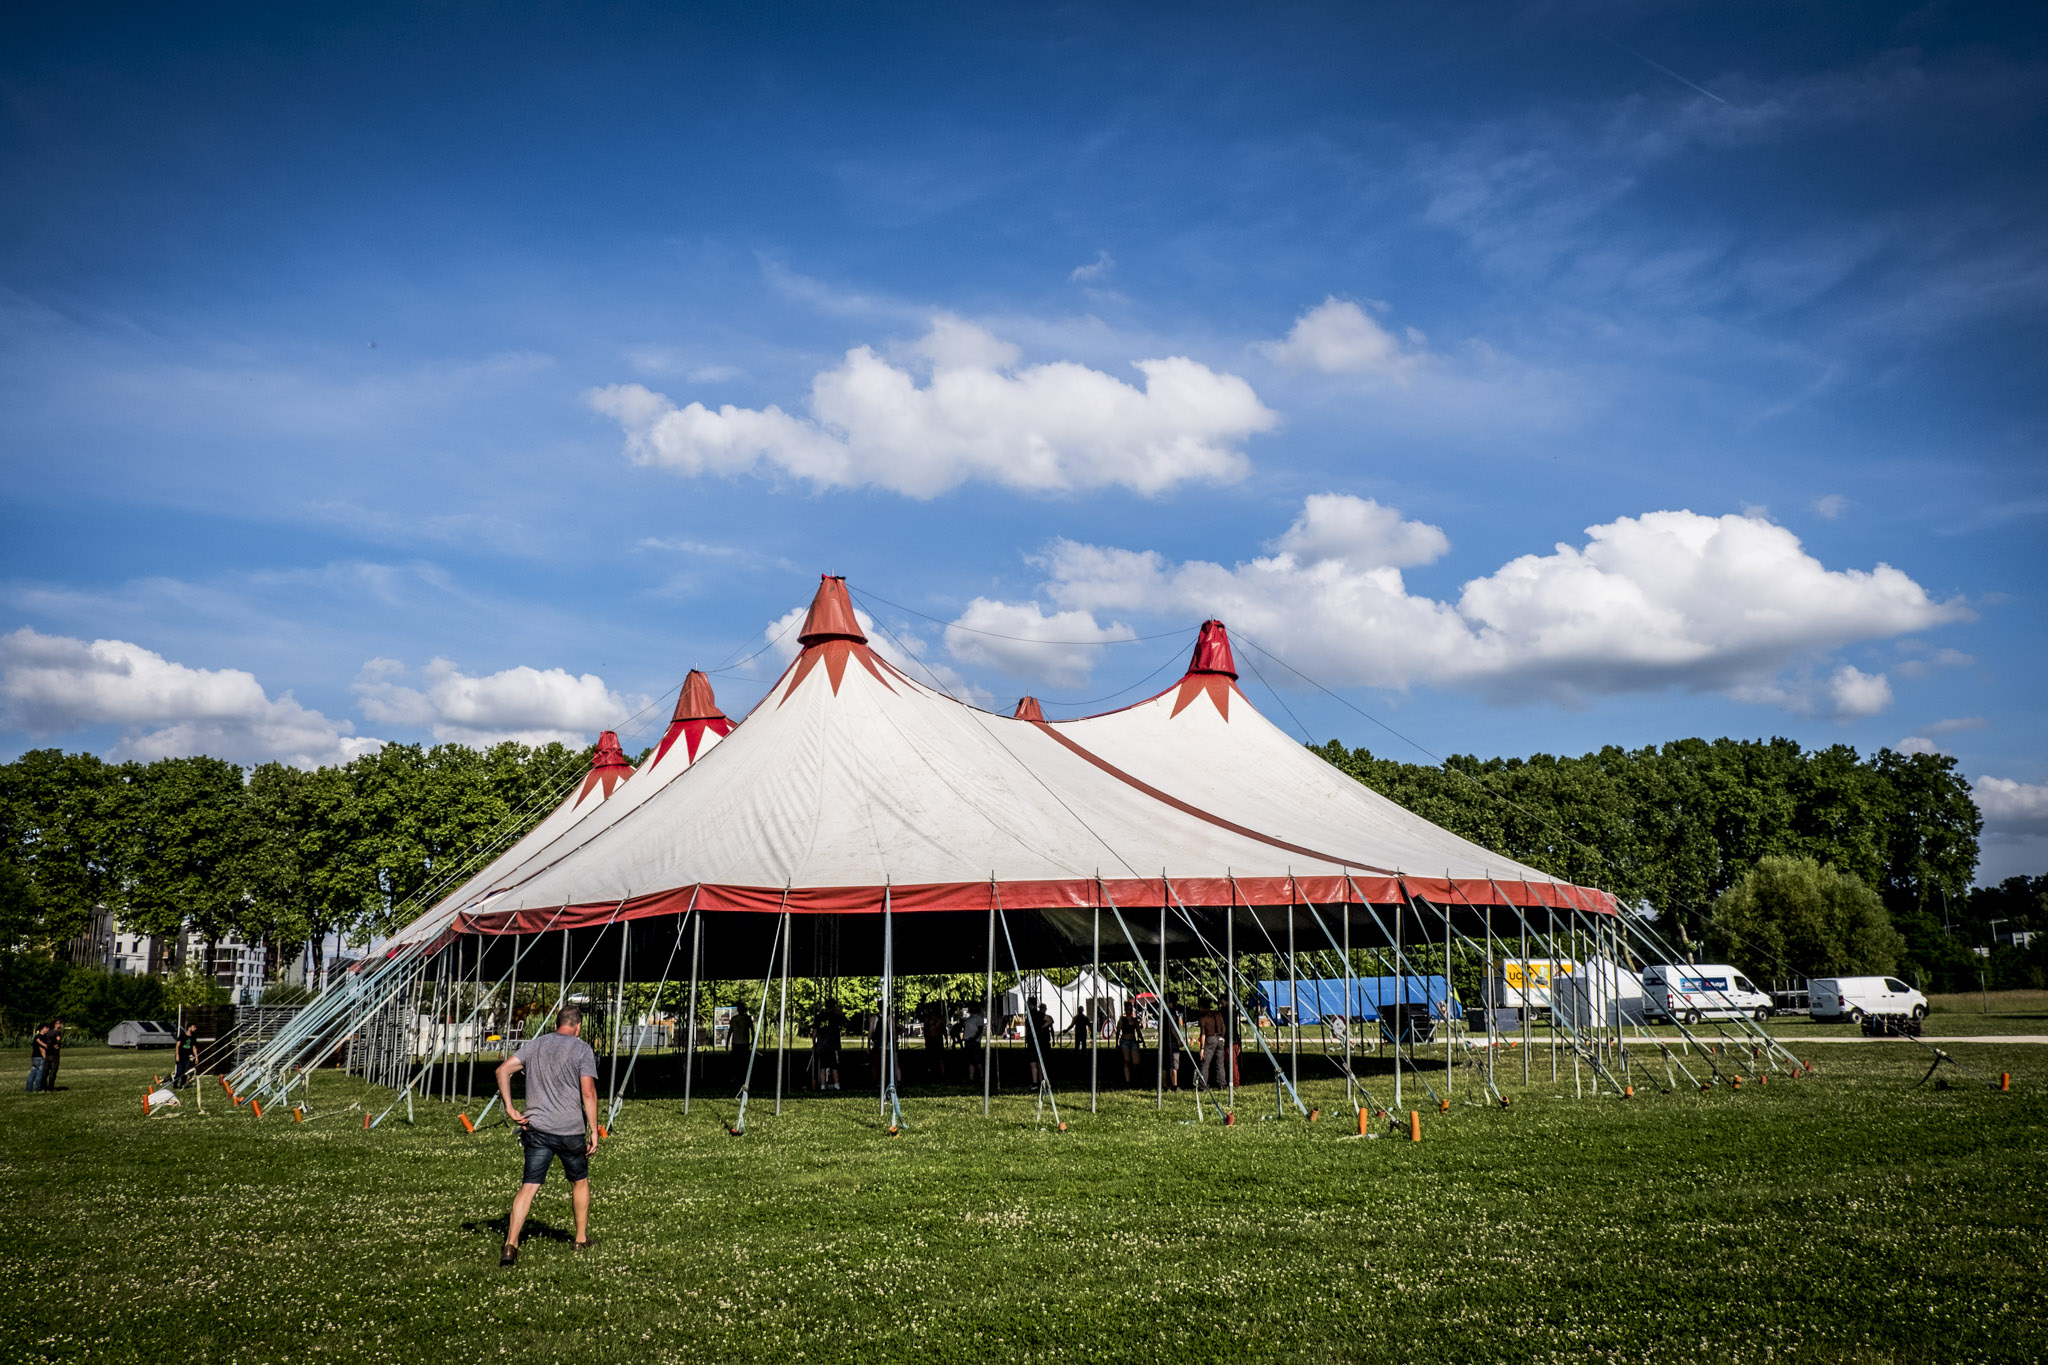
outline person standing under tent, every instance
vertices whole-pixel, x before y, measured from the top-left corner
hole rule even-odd
[[[1045,1082],[1040,1059],[1049,1056],[1055,1031],[1052,1018],[1041,1000],[1034,996],[1029,1002],[1026,1020],[1027,1041],[1030,1048],[1030,1069],[1034,1088]]]
[[[815,1018],[813,1026],[812,1060],[815,1086],[820,1090],[839,1090],[843,1032],[848,1020],[836,1000],[828,1000]]]
[[[1125,1086],[1133,1085],[1135,1069],[1140,1059],[1142,1036],[1142,1020],[1134,1003],[1127,1003],[1116,1024],[1116,1040],[1123,1071]]]
[[[1165,1079],[1170,1090],[1177,1091],[1182,1057],[1184,1030],[1177,999],[1169,994],[1159,1014],[1159,1045],[1164,1063]]]
[[[739,1082],[745,1063],[742,1056],[750,1051],[754,1040],[755,1022],[747,1005],[743,1000],[735,1009],[728,1024],[727,1044],[733,1059],[733,1072],[735,1083]]]
[[[524,1160],[523,1179],[512,1206],[500,1266],[509,1267],[516,1263],[521,1233],[533,1201],[554,1159],[559,1157],[571,1189],[575,1228],[574,1250],[585,1251],[592,1244],[587,1232],[590,1201],[588,1159],[598,1147],[598,1133],[595,1053],[581,1038],[582,1012],[576,1004],[563,1004],[558,1014],[556,1031],[527,1043],[495,1069],[499,1094],[506,1116],[520,1128]],[[526,1110],[513,1106],[510,1090],[513,1075],[525,1073]]]
[[[1075,1015],[1071,1028],[1074,1038],[1074,1046],[1077,1050],[1089,1048],[1091,1032],[1088,1013],[1084,1011]]]
[[[979,1005],[963,1007],[960,1038],[963,1051],[967,1059],[967,1078],[969,1082],[981,1081],[983,1074],[983,1056],[984,1038],[988,1025],[986,1017]]]
[[[37,1093],[44,1089],[42,1082],[45,1069],[48,1064],[49,1049],[53,1035],[53,1024],[46,1022],[35,1031],[32,1041],[32,1056],[25,1089],[26,1093]]]
[[[930,1054],[932,1078],[943,1082],[946,1076],[946,1062],[945,1053],[948,1042],[948,1023],[944,1006],[938,1002],[932,1002],[927,1008],[922,1019],[922,1025],[926,1050]]]
[[[199,1040],[197,1023],[187,1024],[176,1045],[176,1063],[172,1085],[174,1089],[183,1087],[186,1082],[198,1069]]]
[[[1231,1061],[1226,1017],[1213,1001],[1205,998],[1200,1003],[1198,1026],[1201,1037],[1200,1072],[1204,1084],[1213,1091],[1221,1090],[1229,1086]]]

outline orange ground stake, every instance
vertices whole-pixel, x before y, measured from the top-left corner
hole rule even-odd
[[[1236,1122],[1234,1112],[1226,1112],[1224,1116],[1224,1126],[1234,1126]]]
[[[1439,1112],[1444,1113],[1448,1113],[1450,1109],[1450,1103],[1448,1099],[1439,1099]]]
[[[2002,1072],[2001,1076],[2000,1091],[2010,1091],[2010,1072]]]
[[[1362,1136],[1366,1135],[1368,1131],[1368,1117],[1366,1109],[1361,1107],[1358,1111],[1357,1118],[1358,1133]]]
[[[476,1130],[476,1126],[466,1113],[462,1113],[457,1116],[466,1131],[473,1134]]]
[[[255,1117],[260,1118],[264,1116],[260,1106],[260,1102],[252,1099],[251,1104],[252,1111]]]
[[[151,1114],[151,1103],[146,1095],[142,1101],[143,1113],[146,1119]]]
[[[1320,1115],[1320,1109],[1312,1107],[1309,1111],[1308,1117],[1308,1121],[1312,1123],[1319,1121]]]
[[[363,1116],[363,1130],[368,1131],[371,1126],[371,1118],[366,1112]]]
[[[303,1107],[294,1107],[293,1111],[294,1123],[302,1123],[304,1120],[304,1112]]]
[[[1420,1119],[1418,1111],[1410,1111],[1410,1141],[1417,1144],[1422,1140]]]
[[[599,1125],[597,1131],[600,1139],[608,1139],[609,1135],[607,1129],[604,1125]]]

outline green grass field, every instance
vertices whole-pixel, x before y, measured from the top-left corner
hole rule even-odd
[[[570,1254],[566,1188],[552,1177],[515,1271],[495,1265],[518,1149],[503,1126],[466,1136],[445,1104],[366,1134],[347,1113],[305,1125],[221,1107],[144,1120],[139,1097],[165,1055],[70,1049],[56,1095],[21,1095],[22,1053],[2,1054],[0,1277],[9,1287],[0,1359],[73,1361],[644,1361],[1026,1359],[2022,1361],[2048,1357],[2048,1047],[1957,1044],[1956,1056],[1978,1071],[2014,1073],[2009,1094],[1967,1081],[1916,1088],[1925,1053],[1890,1044],[1814,1049],[1820,1075],[1761,1087],[1576,1101],[1546,1073],[1507,1110],[1475,1106],[1469,1072],[1448,1115],[1424,1108],[1422,1143],[1355,1139],[1349,1117],[1273,1122],[1270,1087],[1243,1097],[1236,1127],[1195,1126],[1187,1095],[1156,1115],[1150,1092],[1110,1092],[1094,1117],[1083,1094],[1062,1096],[1070,1132],[1035,1123],[1029,1096],[1003,1095],[985,1121],[976,1095],[908,1093],[904,1135],[884,1136],[872,1092],[796,1097],[779,1119],[757,1098],[745,1139],[727,1136],[731,1099],[635,1101],[594,1163],[596,1250]],[[315,1100],[332,1107],[363,1088],[331,1072],[315,1079]],[[1320,1079],[1310,1091],[1326,1111],[1342,1110],[1342,1086]]]

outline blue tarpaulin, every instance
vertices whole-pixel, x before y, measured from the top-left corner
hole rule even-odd
[[[1426,1008],[1431,1016],[1441,1018],[1449,986],[1443,976],[1414,974],[1398,977],[1355,977],[1351,979],[1353,1008],[1347,1013],[1362,1020],[1377,1020],[1381,1006],[1405,1005],[1419,1011]],[[1344,1016],[1345,981],[1341,978],[1303,979],[1293,984],[1299,995],[1299,1018],[1303,1024],[1319,1023],[1324,1015]],[[1257,983],[1270,1016],[1290,1007],[1290,983],[1285,980],[1268,980]],[[1463,1018],[1462,1006],[1452,997],[1449,1006],[1453,1018]]]

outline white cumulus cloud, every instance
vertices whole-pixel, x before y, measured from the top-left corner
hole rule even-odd
[[[1073,686],[1085,681],[1100,656],[1100,644],[1136,638],[1133,629],[1118,623],[1098,624],[1090,612],[1078,610],[1045,612],[1038,602],[1008,603],[977,596],[945,630],[946,647],[954,657],[969,665],[990,667],[1009,676],[1035,679],[1052,686]]]
[[[607,386],[586,395],[591,406],[621,423],[631,459],[693,476],[775,471],[823,487],[879,486],[918,498],[931,498],[971,479],[1042,494],[1120,485],[1151,496],[1190,481],[1228,484],[1250,468],[1238,445],[1279,421],[1244,380],[1182,356],[1137,360],[1142,387],[1071,361],[1022,366],[1018,348],[969,322],[941,315],[899,365],[866,345],[849,351],[840,365],[815,375],[804,417],[773,406],[757,409],[675,402],[636,383]]]
[[[0,726],[38,736],[58,736],[100,726],[119,726],[123,735],[108,753],[115,758],[151,759],[205,754],[242,763],[277,760],[305,767],[342,762],[380,747],[383,741],[352,736],[352,726],[305,707],[287,693],[272,699],[254,676],[244,670],[191,668],[131,642],[46,635],[25,627],[0,638]]]
[[[1356,302],[1331,297],[1298,317],[1284,339],[1263,344],[1264,351],[1279,363],[1325,373],[1380,378],[1403,382],[1427,354],[1423,335],[1411,328],[1401,337],[1384,327]]]
[[[1066,611],[1213,615],[1327,683],[1403,688],[1421,683],[1474,689],[1500,701],[1542,695],[1571,705],[1590,695],[1686,688],[1845,717],[1873,715],[1892,700],[1887,678],[1844,663],[1826,670],[1827,654],[1849,643],[1916,630],[1968,615],[1961,604],[1940,602],[1895,568],[1828,570],[1789,531],[1761,519],[1664,510],[1590,527],[1584,543],[1523,556],[1466,583],[1455,602],[1409,592],[1401,568],[1437,557],[1448,544],[1440,530],[1347,495],[1317,495],[1267,555],[1228,566],[1201,560],[1171,563],[1158,553],[1057,541],[1037,561],[1048,570],[1045,596]]]
[[[1987,831],[2002,836],[2048,836],[2048,783],[2028,783],[2017,780],[1980,775],[1972,784],[1976,803],[1986,822]]]
[[[512,740],[534,745],[555,741],[570,745],[586,744],[605,728],[616,728],[647,702],[645,697],[626,697],[612,690],[596,674],[573,675],[561,668],[539,669],[521,665],[484,676],[466,675],[450,660],[436,658],[420,671],[417,687],[406,681],[411,671],[397,660],[373,659],[364,666],[354,685],[363,713],[375,722],[429,729],[436,741],[481,746]]]

